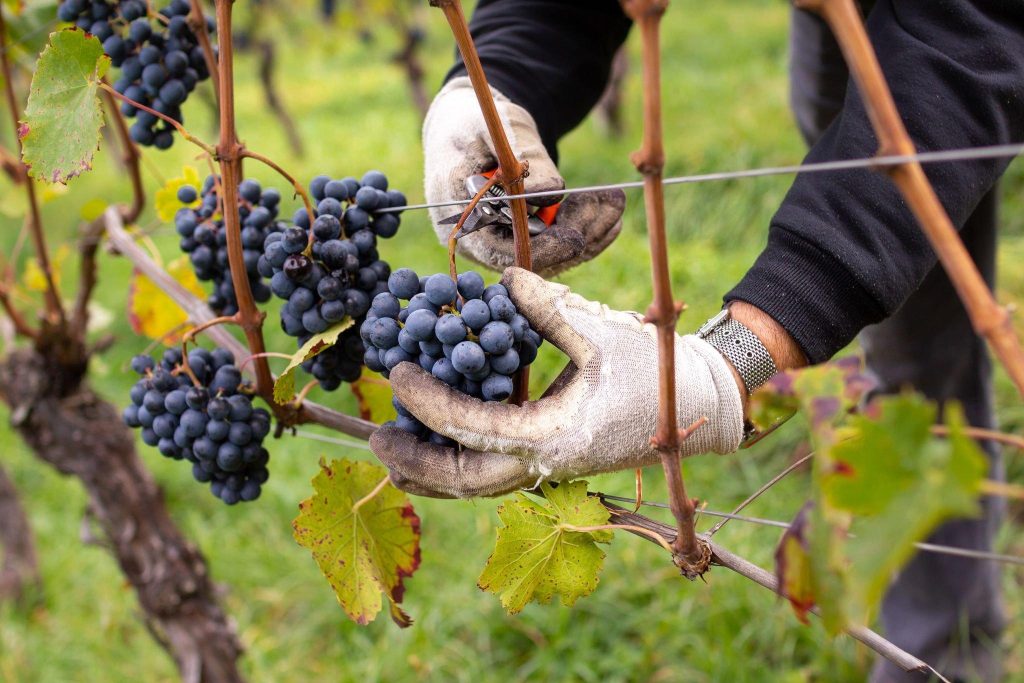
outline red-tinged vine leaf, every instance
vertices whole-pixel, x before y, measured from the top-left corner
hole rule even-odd
[[[148,278],[138,271],[133,271],[128,294],[128,318],[132,328],[135,333],[169,345],[179,343],[189,317],[179,306]],[[205,292],[196,277],[187,256],[182,256],[167,265],[166,272],[187,290],[200,298],[205,298]]]
[[[610,542],[613,532],[606,530],[588,532],[574,531],[573,528],[600,526],[608,523],[609,513],[596,497],[587,496],[587,481],[561,482],[556,488],[546,483],[540,486],[546,501],[536,501],[520,493],[516,499],[503,503],[497,510],[503,525],[498,530],[495,548],[478,580],[479,588],[499,595],[502,605],[511,615],[521,611],[530,600],[546,605],[556,593],[564,606],[572,606],[579,597],[589,595],[597,586],[605,554],[596,544]]]
[[[314,559],[331,586],[342,608],[356,623],[364,625],[373,620],[382,608],[382,592],[389,601],[389,614],[400,627],[410,626],[413,620],[399,608],[404,592],[404,579],[412,576],[420,564],[420,521],[406,495],[388,482],[373,497],[356,507],[356,503],[368,496],[388,475],[386,469],[371,463],[341,459],[327,464],[321,459],[320,471],[312,480],[314,494],[299,504],[300,512],[293,522],[294,538],[299,545],[311,551]]]
[[[111,63],[97,38],[78,29],[66,29],[51,34],[49,43],[38,59],[32,80],[24,121],[20,122],[19,133],[23,147],[23,158],[32,177],[50,182],[66,183],[70,179],[90,169],[93,156],[99,145],[103,116],[97,91],[102,77]]]
[[[831,449],[828,466],[817,472],[821,503],[829,516],[855,516],[854,536],[846,540],[848,613],[852,619],[865,620],[879,603],[891,577],[914,553],[914,543],[922,540],[941,523],[955,517],[974,517],[979,513],[978,498],[986,470],[985,459],[977,443],[963,433],[963,419],[958,406],[947,403],[943,412],[950,431],[949,438],[938,438],[929,431],[937,415],[937,406],[916,395],[880,398],[877,402],[877,419],[855,414],[842,429],[844,438]]]
[[[397,413],[392,402],[393,392],[388,381],[364,367],[358,380],[350,384],[350,389],[357,401],[361,418],[380,424],[396,418]]]
[[[808,501],[800,510],[787,530],[783,533],[775,553],[775,570],[780,594],[788,600],[801,624],[808,624],[807,614],[814,606],[816,601],[812,573],[812,561],[809,553],[810,543],[808,524],[809,511],[813,506],[813,502]]]
[[[864,395],[876,385],[864,372],[862,359],[858,356],[849,356],[828,363],[803,370],[778,373],[750,397],[750,419],[758,432],[769,432],[790,418],[799,407],[803,409],[813,428],[832,424],[846,412],[858,404]]]
[[[353,325],[353,320],[347,316],[323,332],[312,336],[305,344],[296,351],[286,369],[276,380],[273,389],[273,399],[279,405],[284,405],[293,399],[295,395],[295,386],[294,373],[297,367],[307,360],[314,357],[336,343],[341,333]]]

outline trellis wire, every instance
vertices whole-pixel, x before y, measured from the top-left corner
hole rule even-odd
[[[962,557],[1024,566],[1024,557],[989,552],[921,542],[916,542],[915,547],[921,551]],[[703,509],[699,509],[697,514],[728,520],[733,520],[787,530],[791,524],[782,521]],[[348,440],[331,437],[304,430],[297,430],[295,436],[312,440],[370,451],[369,447],[366,443],[353,440]],[[636,504],[636,499],[601,493],[598,496],[609,500]],[[641,505],[669,510],[668,504],[643,500]]]
[[[967,558],[993,561],[1024,566],[1024,557],[1000,554],[991,552],[920,542],[914,544],[918,550],[932,553],[959,556]],[[697,514],[725,519],[729,519],[787,530],[791,524],[781,521],[747,516],[704,509],[699,509]],[[636,500],[631,498],[601,493],[599,496],[608,500],[635,504]],[[641,505],[665,509],[669,509],[668,504],[644,500]]]
[[[1024,153],[1024,144],[1003,144],[999,145],[942,150],[903,155],[876,156],[852,159],[708,173],[664,178],[663,185],[690,184],[717,181],[805,173],[814,173],[867,168],[883,168],[910,162],[930,163],[1010,157]],[[519,198],[537,198],[598,192],[613,189],[638,189],[643,187],[643,180],[524,193],[499,197],[485,197],[479,201],[490,203]],[[414,204],[377,210],[375,213],[383,213],[467,205],[470,199],[459,199],[428,203]]]

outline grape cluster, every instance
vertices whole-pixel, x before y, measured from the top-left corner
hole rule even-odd
[[[223,315],[231,315],[239,310],[230,271],[227,248],[227,236],[219,199],[219,181],[211,175],[206,178],[200,192],[190,185],[182,185],[178,191],[178,200],[185,204],[191,204],[201,198],[198,208],[183,207],[175,214],[175,227],[181,237],[180,248],[189,255],[198,279],[213,282],[213,291],[207,300],[211,308]],[[263,190],[257,180],[245,179],[238,185],[238,209],[240,221],[244,263],[253,297],[260,304],[271,299],[271,291],[260,275],[270,276],[272,272],[265,264],[261,265],[262,247],[267,237],[284,227],[276,220],[281,196],[275,188]]]
[[[465,394],[488,401],[503,401],[511,395],[513,389],[512,374],[533,362],[542,339],[515,307],[503,285],[495,284],[485,288],[483,279],[478,273],[470,271],[459,275],[456,283],[445,273],[421,278],[412,270],[405,268],[394,271],[388,279],[387,290],[375,296],[359,333],[366,346],[364,361],[367,367],[386,376],[400,362],[414,362],[437,378]],[[429,430],[395,400],[397,427],[437,444],[452,445],[452,440]],[[399,300],[409,301],[404,307]]]
[[[212,352],[198,347],[188,354],[188,366],[200,384],[196,386],[182,367],[182,353],[176,349],[167,349],[158,365],[150,355],[137,355],[131,362],[132,369],[141,376],[129,392],[132,402],[123,412],[123,421],[131,428],[141,428],[142,440],[168,458],[191,461],[193,477],[200,482],[209,482],[213,495],[230,505],[259,498],[262,484],[267,481],[269,453],[261,444],[270,430],[270,415],[264,408],[253,408],[251,397],[242,392],[241,374],[230,351],[218,348]]]
[[[305,208],[298,209],[294,217],[294,226],[265,237],[263,257],[259,260],[260,272],[270,278],[270,288],[274,295],[287,301],[280,313],[281,325],[286,334],[297,338],[300,347],[313,335],[323,332],[347,316],[354,321],[353,326],[343,332],[335,344],[303,364],[303,369],[317,379],[324,390],[334,390],[343,382],[353,382],[360,376],[364,349],[358,330],[374,296],[386,290],[391,267],[378,257],[377,238],[390,238],[396,234],[400,223],[398,212],[372,213],[380,209],[406,205],[406,198],[400,191],[389,190],[386,176],[378,171],[369,171],[360,180],[350,177],[334,181],[326,176],[315,177],[308,188],[316,203],[316,217],[311,221]]]
[[[120,68],[120,77],[113,86],[117,92],[177,121],[182,122],[181,106],[199,82],[210,76],[203,52],[186,20],[191,8],[189,0],[173,0],[153,17],[149,15],[146,0],[121,0],[115,3],[104,0],[62,0],[58,8],[58,17],[96,36],[101,42],[114,67]],[[152,114],[125,102],[122,106],[122,114],[136,119],[130,130],[131,138],[140,144],[167,150],[173,143],[173,126]],[[215,28],[208,17],[208,30]]]

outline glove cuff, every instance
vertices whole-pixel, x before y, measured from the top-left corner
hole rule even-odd
[[[702,416],[707,418],[707,423],[698,428],[682,445],[682,454],[687,455],[709,452],[729,453],[738,449],[743,437],[744,423],[742,397],[731,368],[722,354],[701,338],[691,334],[677,338],[676,348],[677,360],[677,415],[680,429],[687,427]]]

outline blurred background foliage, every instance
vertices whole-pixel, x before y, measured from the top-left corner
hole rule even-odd
[[[805,628],[771,595],[736,575],[713,569],[706,583],[681,581],[656,547],[624,533],[611,544],[600,586],[574,608],[531,605],[514,618],[505,615],[495,597],[479,591],[474,583],[494,543],[496,501],[414,501],[423,522],[423,565],[408,585],[405,606],[418,623],[403,632],[384,619],[363,628],[347,621],[309,555],[291,538],[291,522],[322,457],[373,458],[362,444],[341,445],[288,437],[272,443],[271,478],[258,503],[228,508],[194,483],[186,468],[139,444],[141,454],[164,488],[171,513],[205,554],[247,650],[241,666],[252,681],[516,681],[862,681],[872,657],[847,638],[830,639],[815,622]],[[414,202],[422,201],[421,117],[401,69],[390,61],[406,40],[389,16],[396,7],[424,33],[420,51],[428,94],[435,92],[454,52],[442,14],[422,3],[337,0],[334,19],[326,20],[317,1],[274,2],[238,3],[238,28],[254,27],[277,48],[277,87],[306,148],[298,158],[264,99],[255,52],[240,51],[236,64],[239,134],[253,149],[272,157],[304,182],[321,172],[338,178],[378,167]],[[0,607],[0,681],[174,681],[174,666],[140,622],[134,596],[107,552],[79,541],[85,502],[80,486],[36,461],[6,425],[8,415],[0,411],[0,459],[21,491],[37,539],[46,593],[32,608]],[[794,163],[804,151],[787,107],[786,56],[788,5],[776,0],[738,0],[728,3],[674,0],[664,22],[664,111],[668,175]],[[721,295],[740,278],[764,244],[768,222],[792,179],[777,177],[671,187],[666,193],[675,292],[690,304],[679,329],[694,329],[719,307]],[[805,450],[798,420],[740,455],[693,458],[683,464],[689,491],[717,511],[729,509]],[[651,296],[641,193],[630,191],[623,234],[604,256],[560,278],[577,292],[615,308],[643,310]],[[571,187],[636,178],[628,155],[639,143],[640,79],[635,67],[624,82],[624,135],[615,137],[591,118],[561,142],[562,172]],[[125,311],[130,265],[105,254],[95,312],[96,334],[113,333],[118,343],[92,363],[92,382],[112,402],[124,404],[132,379],[126,362],[148,344],[131,333]],[[126,178],[105,144],[92,172],[64,187],[47,187],[44,219],[55,251],[73,242],[82,218],[129,196]],[[1003,301],[1024,300],[1024,168],[1017,162],[1005,178],[1000,283]],[[143,172],[151,195],[141,222],[167,261],[178,255],[173,227],[159,223],[152,211],[153,192],[189,164],[206,173],[193,148],[179,139],[169,152],[145,150]],[[382,259],[426,273],[442,271],[447,260],[423,212],[408,212],[398,237],[382,245]],[[1003,570],[1011,626],[1007,635],[1009,680],[1024,680],[1021,568]],[[736,552],[769,567],[778,531],[732,522],[715,538]],[[807,474],[799,472],[748,509],[757,516],[789,520],[803,501]],[[4,179],[0,181],[0,246],[11,255],[25,212],[21,193]],[[185,126],[206,140],[216,139],[209,89],[186,106]],[[33,46],[17,55],[27,74],[47,31],[31,16],[13,23],[12,32]],[[1004,429],[1024,430],[1024,412],[1008,381],[999,377],[1000,415]],[[564,360],[547,344],[532,376],[536,394],[556,375]],[[999,537],[998,550],[1024,554],[1019,505]],[[632,472],[594,478],[592,488],[622,495],[633,493]],[[310,398],[352,412],[355,404],[345,386],[332,396],[315,389]],[[274,325],[277,304],[270,304],[269,349],[291,352],[293,345]],[[645,480],[648,500],[665,500],[660,471],[652,467]],[[68,258],[60,272],[65,298],[74,295],[74,258]],[[245,173],[284,191],[283,182],[252,162]],[[1010,478],[1024,479],[1021,455],[1008,454]],[[26,287],[19,296],[30,308],[39,296]],[[11,127],[5,119],[0,138],[12,149]],[[627,46],[634,67],[638,63],[635,35]],[[303,427],[302,434],[331,434]]]

